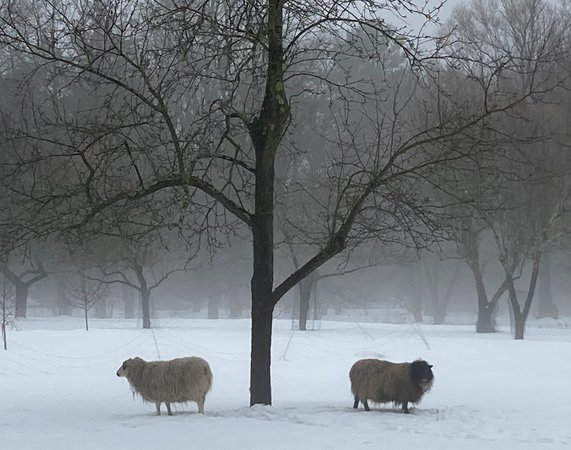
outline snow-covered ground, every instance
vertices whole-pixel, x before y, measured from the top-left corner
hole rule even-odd
[[[0,448],[4,450],[137,449],[373,449],[516,449],[571,448],[571,389],[568,378],[571,373],[571,328],[529,326],[525,341],[512,341],[508,328],[494,335],[476,335],[472,326],[392,325],[368,323],[322,322],[319,331],[303,332],[291,330],[291,321],[275,320],[273,348],[273,407],[249,407],[249,320],[209,320],[161,319],[153,330],[137,329],[134,321],[92,320],[90,332],[83,331],[81,319],[61,319],[29,319],[19,322],[20,331],[9,331],[8,351],[0,350]],[[155,407],[131,396],[127,381],[114,375],[122,360],[137,355],[147,359],[165,359],[185,355],[200,355],[210,362],[214,375],[214,387],[206,402],[206,415],[196,414],[196,404],[178,405],[174,416],[155,416]],[[408,416],[388,405],[376,405],[372,411],[353,410],[347,372],[354,361],[368,356],[403,361],[421,357],[434,364],[435,386]]]

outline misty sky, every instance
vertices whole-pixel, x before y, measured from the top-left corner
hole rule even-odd
[[[441,10],[441,14],[439,16],[441,23],[445,23],[450,14],[455,6],[463,3],[463,0],[447,0]],[[423,22],[420,18],[416,17],[408,17],[401,19],[393,15],[388,20],[395,25],[399,25],[399,21],[402,22],[400,25],[404,25],[409,24],[412,26],[417,27],[421,26]],[[429,5],[433,7],[441,2],[440,0],[430,0]],[[424,2],[424,0],[417,0],[416,3],[420,4]]]

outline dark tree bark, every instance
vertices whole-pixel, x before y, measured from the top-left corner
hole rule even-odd
[[[251,366],[250,375],[251,379],[250,396],[250,405],[259,404],[264,404],[268,405],[272,402],[271,379],[271,348],[273,307],[265,304],[252,308],[251,345]]]
[[[272,319],[274,304],[272,296],[274,280],[274,193],[275,171],[274,167],[276,152],[289,121],[290,109],[284,90],[283,47],[283,0],[269,0],[268,5],[268,59],[266,89],[261,111],[248,128],[255,152],[255,210],[251,225],[253,240],[253,273],[251,281],[252,310],[251,353],[250,404],[271,404],[271,389],[270,376],[271,354]]]

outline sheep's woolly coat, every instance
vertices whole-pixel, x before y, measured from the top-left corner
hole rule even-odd
[[[352,392],[355,397],[354,408],[358,407],[359,401],[363,403],[365,409],[369,410],[367,399],[377,403],[383,403],[392,402],[397,405],[402,405],[403,411],[408,412],[408,402],[415,403],[419,402],[424,394],[432,387],[434,377],[430,365],[424,361],[418,360],[411,363],[393,363],[388,361],[375,359],[364,359],[356,362],[352,367],[349,374]]]
[[[139,357],[135,357],[124,362],[117,372],[118,376],[127,378],[134,394],[139,394],[145,401],[155,403],[157,407],[157,413],[160,414],[160,403],[165,402],[170,415],[170,403],[181,403],[193,401],[198,404],[199,412],[204,412],[204,404],[206,395],[211,388],[213,376],[209,365],[204,359],[197,357],[189,357],[179,358],[167,361],[154,361],[148,362]]]

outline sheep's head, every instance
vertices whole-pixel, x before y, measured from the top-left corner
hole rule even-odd
[[[120,368],[117,370],[116,375],[119,377],[128,377],[128,375],[129,369],[140,363],[142,359],[138,357],[134,357],[136,358],[131,358],[124,361]]]
[[[428,364],[425,360],[417,360],[411,363],[411,377],[414,383],[421,387],[430,387],[431,384],[434,377],[432,370],[433,366]]]

